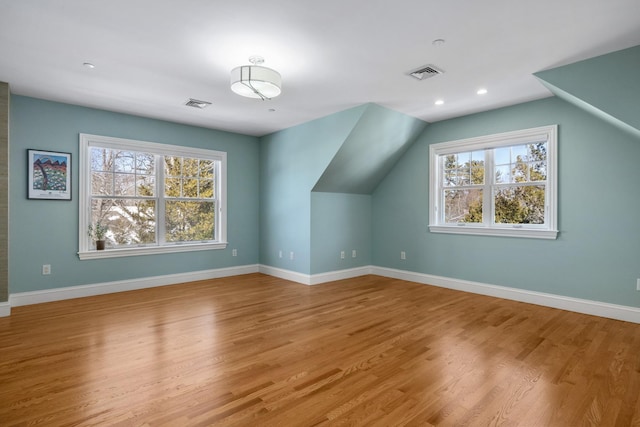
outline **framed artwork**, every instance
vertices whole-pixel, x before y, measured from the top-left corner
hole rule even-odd
[[[71,200],[71,153],[66,153],[28,149],[28,199]]]

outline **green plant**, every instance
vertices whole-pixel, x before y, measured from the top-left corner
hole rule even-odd
[[[108,227],[99,222],[94,225],[93,224],[89,225],[88,229],[88,233],[90,237],[97,241],[101,240],[105,240],[104,239],[105,236],[108,231]]]

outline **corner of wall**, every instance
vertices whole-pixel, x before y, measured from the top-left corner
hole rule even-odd
[[[8,301],[8,263],[9,203],[9,126],[10,92],[8,83],[0,82],[0,303]]]

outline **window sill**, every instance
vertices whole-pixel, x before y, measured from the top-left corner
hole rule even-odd
[[[495,236],[504,237],[534,238],[541,239],[556,239],[558,234],[558,230],[552,230],[542,229],[505,227],[503,228],[494,227],[490,228],[465,225],[466,226],[452,226],[430,225],[429,230],[434,233],[460,234],[473,235]]]
[[[79,259],[83,260],[124,257],[146,255],[153,255],[169,253],[189,252],[196,251],[211,250],[226,249],[228,242],[218,242],[216,243],[200,243],[173,245],[163,246],[122,248],[116,249],[94,250],[78,252]]]

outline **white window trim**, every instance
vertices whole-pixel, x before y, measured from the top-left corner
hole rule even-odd
[[[223,152],[211,150],[111,137],[87,134],[80,134],[79,146],[79,234],[78,253],[80,260],[134,256],[220,249],[225,249],[228,243],[227,238],[226,182],[227,154]],[[176,243],[170,245],[116,248],[98,251],[91,247],[87,234],[91,216],[89,203],[90,175],[90,146],[131,150],[133,146],[138,151],[148,151],[156,154],[190,156],[220,161],[220,178],[218,184],[218,211],[216,227],[217,236],[218,240],[214,242]]]
[[[556,239],[558,234],[557,225],[557,125],[540,127],[440,143],[432,144],[429,149],[430,153],[429,230],[434,233],[462,234],[529,238]],[[545,227],[516,224],[510,225],[471,224],[465,223],[457,225],[445,224],[439,224],[438,210],[440,209],[439,191],[440,167],[439,156],[456,153],[523,144],[543,140],[547,140],[547,146],[546,219]]]

